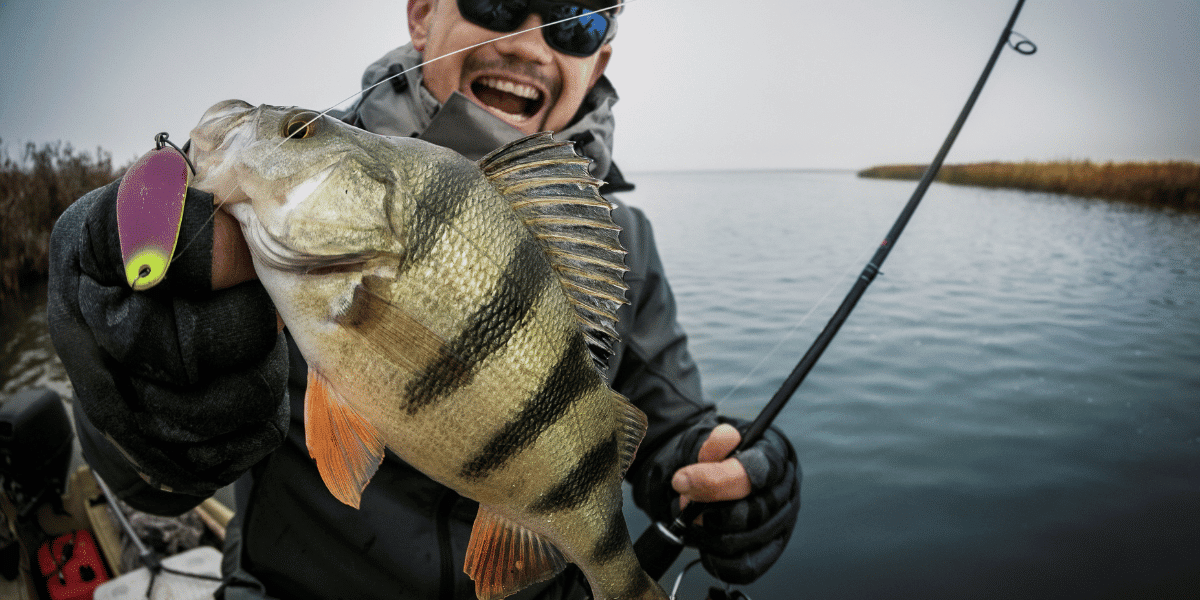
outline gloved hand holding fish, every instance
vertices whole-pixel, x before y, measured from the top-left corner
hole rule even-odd
[[[615,335],[616,310],[623,301],[623,255],[608,205],[571,144],[540,134],[518,140],[473,163],[454,152],[414,139],[377,136],[310,111],[228,101],[212,106],[192,133],[190,155],[198,171],[192,186],[210,193],[240,222],[258,275],[310,367],[304,414],[308,448],[332,494],[354,507],[387,449],[437,481],[480,503],[464,565],[480,598],[499,598],[551,576],[572,561],[584,572],[596,598],[666,598],[637,562],[621,511],[621,480],[646,429],[646,415],[606,385],[600,366]]]

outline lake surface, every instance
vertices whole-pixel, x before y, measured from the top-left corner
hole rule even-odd
[[[777,421],[797,447],[804,473],[802,517],[781,563],[745,591],[753,598],[1096,598],[1200,588],[1200,216],[1095,200],[934,184],[854,313]],[[626,200],[643,208],[653,220],[661,254],[709,394],[726,413],[752,418],[779,386],[836,308],[915,188],[915,182],[863,180],[845,172],[643,174]],[[684,598],[701,597],[709,578],[688,576],[694,585]],[[830,289],[833,295],[797,328],[803,318]]]
[[[800,524],[783,558],[765,577],[742,589],[753,598],[1057,598],[1194,597],[1200,576],[1200,215],[1093,200],[935,184],[848,322],[777,422],[797,446],[804,472]],[[858,179],[842,172],[640,174],[632,177],[639,189],[621,197],[648,212],[708,394],[726,414],[753,418],[828,319],[914,189],[915,183]],[[71,391],[45,335],[45,315],[36,298],[29,307],[5,313],[2,395],[36,385]],[[681,598],[698,600],[712,580],[698,568],[686,577]],[[633,535],[640,534],[646,519],[630,514]]]

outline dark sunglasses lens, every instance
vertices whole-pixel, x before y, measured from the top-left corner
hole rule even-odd
[[[458,7],[461,14],[469,21],[479,26],[493,31],[508,32],[515,30],[529,14],[528,1],[498,0],[458,0]]]
[[[596,13],[546,27],[543,32],[547,44],[558,51],[571,55],[585,57],[595,53],[601,46],[610,26],[606,17]],[[458,9],[465,19],[476,25],[497,32],[514,32],[530,14],[530,0],[457,0]],[[554,2],[545,2],[539,11],[545,23],[551,23],[585,14],[591,10],[578,5]]]
[[[599,13],[587,14],[581,17],[577,16],[589,12],[589,9],[577,5],[556,3],[548,6],[543,16],[545,22],[549,23],[574,17],[579,17],[544,28],[544,34],[548,45],[564,53],[579,56],[589,56],[597,51],[602,44],[609,27],[607,19]]]

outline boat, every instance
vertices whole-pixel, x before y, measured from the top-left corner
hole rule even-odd
[[[171,518],[140,514],[117,500],[102,480],[80,459],[66,405],[55,391],[41,388],[22,391],[2,402],[0,412],[0,598],[19,600],[121,600],[139,598],[211,599],[220,582],[221,545],[232,511],[217,498],[209,498],[185,515]],[[200,524],[196,543],[183,547],[162,548],[154,533],[186,521]]]

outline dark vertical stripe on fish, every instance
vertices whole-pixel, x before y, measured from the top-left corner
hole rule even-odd
[[[456,168],[457,163],[447,163],[434,170],[435,174],[427,184],[427,189],[422,196],[432,201],[418,202],[405,232],[405,238],[407,250],[405,258],[399,266],[398,272],[402,274],[428,257],[443,235],[450,223],[456,220],[468,203],[477,196],[472,190],[463,187],[458,181],[472,181],[477,175],[467,174]]]
[[[610,561],[620,555],[622,551],[626,549],[629,540],[627,527],[621,511],[608,515],[609,520],[608,524],[592,551],[592,558],[595,563],[600,564]]]
[[[587,451],[568,475],[535,504],[530,508],[536,513],[543,514],[576,508],[583,504],[592,492],[614,473],[619,461],[617,436],[613,434]]]
[[[443,358],[432,363],[406,387],[407,412],[411,415],[457,389],[470,383],[479,364],[505,344],[536,303],[552,274],[544,264],[541,246],[531,237],[527,237],[518,244],[504,270],[493,297],[468,318],[466,327],[455,339],[448,342],[442,352]]]
[[[460,469],[460,476],[469,479],[480,479],[501,467],[521,451],[529,446],[547,429],[563,416],[571,404],[577,400],[584,391],[600,382],[581,337],[575,336],[539,391],[526,401],[521,411],[514,420],[508,423],[470,460]]]

